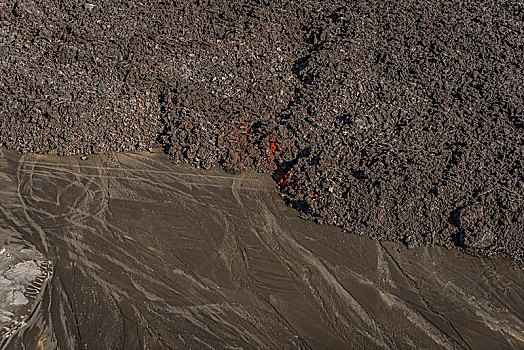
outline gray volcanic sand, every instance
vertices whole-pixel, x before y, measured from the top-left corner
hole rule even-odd
[[[0,204],[0,236],[13,235],[36,247],[54,264],[53,276],[27,325],[9,338],[6,348],[75,349],[251,348],[356,349],[480,349],[516,349],[524,346],[524,276],[522,268],[515,262],[504,258],[480,258],[436,246],[419,247],[412,250],[390,243],[383,243],[299,218],[294,210],[285,205],[269,176],[248,171],[240,175],[230,175],[219,169],[205,171],[171,163],[164,154],[114,154],[110,157],[92,156],[83,161],[76,157],[24,155],[2,150],[0,154],[1,199]]]

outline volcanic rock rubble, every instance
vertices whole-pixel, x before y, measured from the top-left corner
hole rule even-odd
[[[266,1],[218,1],[150,2],[20,1],[0,4],[0,145],[18,151],[66,155],[148,150],[161,145],[173,160],[205,168],[221,166],[235,173],[249,167],[272,174],[286,200],[305,217],[344,228],[349,232],[404,242],[409,246],[433,243],[450,247],[458,246],[483,255],[504,254],[521,262],[524,258],[524,72],[524,4],[513,1]]]

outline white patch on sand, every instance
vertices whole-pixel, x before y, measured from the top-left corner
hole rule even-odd
[[[34,280],[42,272],[35,261],[29,260],[31,261],[24,261],[17,264],[12,267],[3,274],[8,279],[16,282],[20,284],[30,282]]]
[[[13,305],[24,305],[28,303],[29,301],[24,295],[23,293],[17,290],[16,291],[12,291],[12,292],[7,294],[6,301],[6,303]]]

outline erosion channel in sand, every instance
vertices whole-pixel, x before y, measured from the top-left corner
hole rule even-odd
[[[313,348],[423,348],[428,349],[521,348],[524,344],[523,269],[515,262],[502,257],[479,258],[466,255],[458,250],[429,246],[410,250],[393,243],[375,241],[299,218],[294,210],[284,204],[270,176],[248,171],[234,176],[217,169],[203,171],[171,163],[163,153],[114,154],[87,158],[31,155],[1,150],[0,155],[0,242],[6,250],[0,257],[0,283],[13,275],[13,267],[20,263],[38,268],[31,273],[38,286],[28,287],[19,281],[17,290],[27,302],[18,309],[2,300],[1,310],[8,308],[13,317],[2,319],[2,345],[6,348],[74,349],[195,348]]]

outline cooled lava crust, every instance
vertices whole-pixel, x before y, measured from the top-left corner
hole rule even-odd
[[[286,200],[304,216],[374,238],[401,241],[410,246],[433,243],[451,247],[458,246],[484,255],[503,254],[520,261],[524,260],[524,66],[524,3],[516,1],[224,1],[184,1],[175,3],[160,1],[22,1],[0,3],[0,145],[23,152],[81,154],[147,150],[160,144],[176,162],[186,162],[205,168],[220,166],[235,172],[250,167],[272,174]]]

